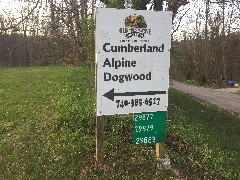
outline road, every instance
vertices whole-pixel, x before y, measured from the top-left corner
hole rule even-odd
[[[194,86],[185,84],[175,81],[172,81],[171,79],[170,87],[171,87],[178,90],[183,92],[188,93],[207,102],[211,103],[218,106],[218,107],[223,108],[227,110],[235,113],[238,115],[240,115],[240,95],[234,94],[226,91],[222,89],[213,89],[201,87]]]

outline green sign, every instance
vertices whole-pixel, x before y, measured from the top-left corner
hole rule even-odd
[[[134,117],[133,115],[134,121],[134,129],[133,142],[135,145],[148,144],[154,144],[164,142],[166,141],[166,112],[164,111],[161,111],[157,112],[150,112],[138,113],[134,113]]]

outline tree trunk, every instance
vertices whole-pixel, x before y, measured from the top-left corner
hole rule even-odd
[[[154,3],[154,7],[153,10],[156,11],[163,11],[163,0],[154,0],[153,3]]]
[[[28,30],[24,29],[23,32],[24,30],[24,47],[25,61],[25,65],[28,66],[29,66],[30,62],[29,64],[29,56],[27,42],[27,38],[26,31]]]

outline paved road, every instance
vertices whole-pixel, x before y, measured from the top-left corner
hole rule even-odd
[[[188,85],[175,81],[171,81],[170,86],[171,87],[172,87],[183,92],[188,93],[207,102],[209,102],[216,105],[220,107],[231,111],[237,113],[235,114],[240,115],[240,95],[230,93],[225,91],[221,89],[214,89],[199,87]]]

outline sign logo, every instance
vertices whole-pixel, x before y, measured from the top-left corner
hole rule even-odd
[[[131,15],[127,17],[126,16],[125,23],[125,27],[128,28],[147,28],[147,25],[143,16],[142,15],[136,16],[138,15]]]
[[[131,38],[132,37],[145,38],[143,37],[147,34],[151,35],[151,29],[147,29],[147,24],[145,20],[144,16],[140,15],[131,15],[125,18],[125,28],[121,28],[120,27],[119,32],[124,34],[127,39]]]

